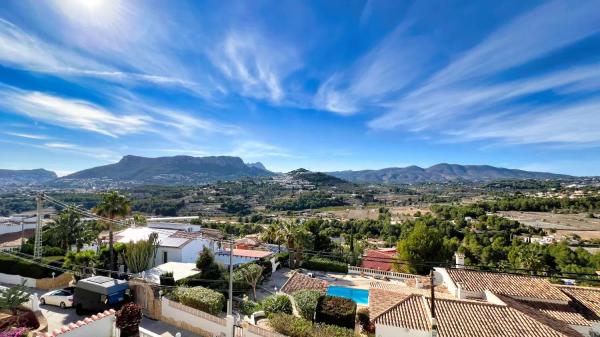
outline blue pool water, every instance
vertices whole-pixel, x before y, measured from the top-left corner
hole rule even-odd
[[[369,290],[364,289],[360,289],[348,287],[338,286],[329,286],[327,289],[327,295],[334,296],[342,297],[350,299],[360,305],[368,305]]]

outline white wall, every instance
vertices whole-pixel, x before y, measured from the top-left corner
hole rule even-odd
[[[67,326],[72,329],[71,330],[60,334],[61,337],[92,337],[90,336],[99,337],[111,337],[114,335],[115,325],[114,327],[115,318],[114,313],[95,320],[92,320],[88,318],[84,319],[85,325],[78,326],[72,323]]]
[[[36,279],[25,277],[23,277],[19,275],[15,275],[0,273],[0,283],[15,285],[22,284],[24,280],[27,287],[36,287]]]
[[[5,234],[19,232],[21,232],[22,228],[20,224],[7,223],[3,223],[1,224],[0,225],[0,235]],[[36,223],[24,223],[23,228],[24,229],[35,229],[36,227]]]
[[[205,315],[210,315],[189,307],[186,311],[182,310],[171,305],[171,301],[164,297],[161,300],[161,315],[168,318],[185,323],[209,332],[215,335],[219,335],[222,333],[226,333],[226,326],[201,317]],[[192,314],[197,313],[199,314]]]
[[[165,263],[163,259],[163,252],[167,252],[167,261],[165,262],[181,262],[181,248],[169,247],[163,247],[159,246],[157,250],[156,256],[155,259],[155,266]]]
[[[191,263],[195,263],[199,255],[202,251],[205,246],[212,250],[209,241],[204,239],[195,239],[186,244],[181,250],[181,261],[176,261],[178,262]]]
[[[375,333],[376,337],[431,337],[431,331],[417,330],[409,329],[401,327],[397,327],[379,324],[376,324],[376,328]]]

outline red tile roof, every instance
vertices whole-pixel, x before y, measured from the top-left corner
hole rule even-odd
[[[319,291],[324,295],[328,286],[328,282],[324,280],[317,278],[310,277],[306,275],[296,272],[294,273],[285,283],[282,287],[281,291],[288,294],[292,294],[297,291],[302,290],[315,290]]]
[[[439,337],[478,337],[482,336],[513,337],[582,337],[579,333],[566,324],[553,320],[536,310],[523,305],[517,309],[511,305],[499,305],[467,300],[446,299],[436,298],[435,307],[435,312],[438,324]],[[424,331],[429,331],[431,327],[429,297],[412,294],[374,319],[375,324],[391,326]]]
[[[464,290],[484,293],[486,289],[494,293],[506,295],[520,299],[530,299],[562,301],[566,304],[570,301],[570,298],[562,292],[554,285],[544,278],[520,275],[501,273],[486,272],[464,269],[447,269],[448,274],[454,283],[460,286]]]
[[[391,258],[393,258],[396,253],[395,248],[382,248],[384,249],[372,250],[368,250],[361,263],[361,267],[366,268],[380,270],[385,271],[389,271],[392,269],[392,265]]]
[[[258,259],[267,257],[273,255],[274,253],[270,251],[257,250],[237,249],[233,249],[233,255],[236,256],[247,257],[252,258],[256,258]],[[229,252],[229,249],[227,249],[223,250],[227,253]]]

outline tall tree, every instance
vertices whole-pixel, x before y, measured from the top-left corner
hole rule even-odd
[[[84,225],[81,221],[80,214],[72,208],[68,208],[63,211],[50,223],[46,232],[49,237],[49,239],[57,245],[65,250],[69,250],[71,244],[76,244],[81,235]]]
[[[114,270],[115,266],[113,243],[113,224],[116,219],[124,218],[126,216],[131,213],[131,205],[129,200],[125,196],[121,195],[116,191],[112,191],[104,194],[101,201],[93,210],[97,215],[108,218],[107,224],[108,222],[109,238],[110,266],[110,271]]]
[[[406,239],[399,240],[397,247],[397,257],[398,261],[394,264],[394,268],[400,271],[422,274],[426,274],[430,268],[428,264],[442,260],[447,260],[449,254],[445,249],[443,235],[440,231],[435,228],[430,228],[424,222],[418,221]]]
[[[251,286],[253,293],[253,300],[256,301],[256,287],[258,283],[262,277],[263,270],[264,268],[254,263],[252,263],[240,268],[235,272],[237,275],[234,274],[234,278],[242,281]]]
[[[272,223],[263,231],[261,235],[261,239],[269,243],[274,243],[278,245],[278,251],[280,254],[281,250],[281,243],[283,239],[283,233],[281,229],[281,225],[278,223]]]

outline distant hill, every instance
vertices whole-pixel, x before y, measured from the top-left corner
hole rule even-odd
[[[327,174],[353,182],[374,183],[408,183],[431,182],[449,182],[463,180],[477,182],[487,182],[495,180],[526,179],[557,179],[570,178],[570,176],[565,175],[541,172],[534,172],[515,169],[500,168],[486,165],[463,165],[442,163],[427,168],[423,168],[416,166],[412,166],[401,168],[386,168],[378,170],[341,171],[331,172]]]
[[[189,184],[213,182],[219,180],[229,180],[244,177],[252,177],[269,176],[273,174],[263,168],[245,164],[240,157],[222,156],[199,157],[185,156],[162,157],[152,158],[128,155],[123,157],[118,163],[92,168],[77,172],[61,178],[61,182],[89,180],[108,180],[116,182],[144,183],[153,184]]]
[[[260,169],[266,171],[268,171],[264,165],[260,162],[255,162],[257,163],[247,163],[245,164],[249,167],[252,167]]]
[[[349,182],[339,178],[331,175],[320,172],[314,172],[302,168],[295,170],[286,174],[296,179],[300,179],[308,182],[314,185],[319,186],[333,186],[345,184]]]
[[[23,170],[12,170],[0,169],[0,186],[13,185],[33,185],[45,183],[52,180],[56,179],[57,177],[56,173],[54,172],[43,169]]]

